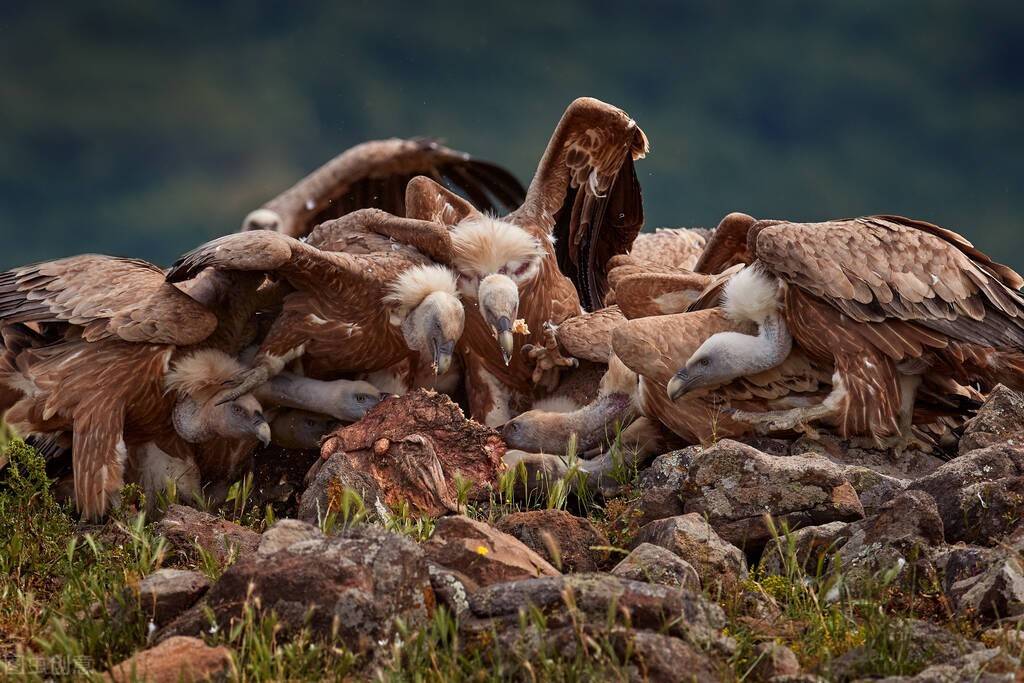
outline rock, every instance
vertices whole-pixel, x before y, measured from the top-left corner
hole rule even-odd
[[[855,490],[867,516],[875,515],[887,502],[891,500],[908,486],[911,480],[901,479],[886,475],[868,467],[855,465],[847,465],[842,468],[843,473]]]
[[[784,457],[769,456],[749,446],[726,439],[703,451],[689,466],[683,492],[685,511],[704,515],[722,538],[741,547],[758,549],[772,536],[765,517],[769,513],[778,525],[793,529],[836,521],[850,521],[863,518],[864,510],[853,487],[843,474],[841,467],[819,457],[792,456]]]
[[[700,578],[695,568],[688,562],[673,552],[657,545],[645,542],[640,544],[625,558],[611,570],[611,574],[621,578],[697,591],[700,590]]]
[[[449,516],[438,519],[432,537],[422,545],[423,551],[429,560],[441,566],[461,573],[479,586],[541,576],[557,576],[559,571],[519,540],[484,523],[464,516]]]
[[[719,606],[699,594],[684,590],[623,579],[606,574],[573,574],[561,576],[526,579],[483,587],[469,596],[470,613],[475,620],[466,620],[465,627],[471,631],[488,632],[493,628],[518,628],[520,611],[531,605],[546,615],[549,629],[572,625],[574,619],[584,618],[593,623],[607,624],[610,613],[624,620],[634,629],[653,630],[680,637],[700,646],[724,645],[720,632],[725,625],[725,614]],[[567,599],[571,604],[574,613],[567,611]]]
[[[994,623],[999,620],[1024,620],[1024,567],[1021,560],[1021,549],[1011,547],[999,548],[962,547],[949,548],[937,556],[935,562],[942,576],[943,588],[957,613],[977,619],[986,624]]]
[[[800,676],[801,672],[801,666],[796,656],[792,650],[784,645],[772,642],[761,642],[755,648],[755,653],[757,660],[752,672],[752,680],[766,682],[782,677]]]
[[[407,628],[414,629],[424,624],[436,605],[423,552],[412,539],[368,526],[353,528],[324,539],[299,542],[268,556],[251,555],[240,560],[226,570],[201,602],[170,624],[157,636],[161,639],[179,634],[194,635],[210,628],[210,614],[220,628],[227,628],[232,620],[240,617],[246,604],[259,614],[275,612],[284,638],[306,627],[314,640],[330,640],[359,653],[383,647],[394,637],[399,619]]]
[[[654,520],[681,515],[684,511],[680,492],[686,477],[686,471],[689,464],[702,449],[699,445],[669,452],[656,457],[648,467],[641,472],[638,478],[639,499],[631,505],[632,515],[640,527]]]
[[[161,627],[195,604],[209,589],[210,583],[206,576],[194,571],[165,568],[156,571],[142,579],[137,587],[138,602],[144,618]]]
[[[871,673],[873,669],[873,663],[881,656],[893,656],[889,653],[900,652],[903,661],[933,664],[946,664],[955,661],[960,657],[984,648],[981,644],[967,639],[935,624],[917,619],[895,620],[886,632],[884,641],[857,647],[836,658],[829,667],[830,680],[849,681]],[[878,647],[882,652],[875,651]]]
[[[460,408],[447,395],[421,389],[383,400],[356,423],[340,428],[324,441],[321,451],[322,460],[312,467],[306,479],[312,483],[302,497],[299,517],[314,522],[317,508],[324,514],[337,500],[338,494],[347,486],[362,494],[368,508],[378,499],[389,508],[405,501],[414,513],[435,516],[459,510],[456,473],[469,483],[468,501],[485,500],[503,470],[504,443],[496,431],[465,418]],[[326,468],[323,463],[335,461],[334,468]]]
[[[252,554],[260,543],[260,535],[254,531],[219,517],[185,506],[175,504],[168,508],[163,518],[154,525],[155,533],[165,538],[169,545],[188,561],[194,561],[197,557],[197,546],[201,547],[223,565],[235,558],[240,558]]]
[[[875,683],[1014,683],[1019,680],[1018,675],[1021,664],[1019,659],[997,649],[985,649],[967,653],[948,662],[929,666],[914,676],[899,676],[880,679],[870,679]]]
[[[460,572],[448,569],[429,561],[428,568],[431,585],[434,591],[438,604],[446,606],[453,616],[459,617],[469,609],[468,596],[478,588],[477,584]]]
[[[931,454],[916,450],[897,452],[890,449],[878,449],[860,448],[831,435],[820,433],[814,440],[803,436],[792,444],[790,451],[792,455],[820,455],[843,468],[844,472],[852,468],[865,468],[889,478],[905,481],[911,481],[929,475],[944,463],[942,459]]]
[[[324,535],[317,526],[295,519],[281,519],[263,533],[256,552],[262,557],[266,557],[295,544],[308,541],[319,541],[323,539]]]
[[[971,451],[946,463],[931,474],[912,483],[909,488],[928,492],[934,497],[938,505],[940,514],[947,529],[947,541],[983,542],[988,543],[989,539],[980,537],[970,525],[965,525],[963,517],[965,510],[974,508],[976,496],[982,489],[970,488],[977,484],[1024,476],[1024,448],[1001,444]],[[1017,509],[1015,495],[1007,495],[1000,504]],[[1010,494],[1015,494],[1014,487],[1020,484],[1009,484],[1003,487]],[[978,518],[986,515],[975,508],[974,516]],[[993,529],[993,524],[986,524],[982,532]],[[997,529],[1005,528],[997,525]]]
[[[497,528],[519,540],[558,569],[568,572],[590,572],[598,570],[600,565],[607,560],[609,551],[592,548],[607,548],[609,541],[588,519],[575,516],[564,510],[547,509],[508,514],[498,521]]]
[[[621,627],[608,628],[602,625],[585,624],[579,627],[564,627],[542,630],[535,628],[509,630],[500,635],[498,645],[502,650],[512,652],[522,661],[550,660],[556,658],[571,661],[578,658],[594,659],[594,642],[600,645],[602,655],[613,654],[620,670],[627,674],[630,681],[657,683],[675,683],[681,680],[710,681],[726,680],[727,666],[680,639],[667,635]],[[587,640],[586,649],[581,653],[581,636]],[[683,679],[680,672],[686,672]]]
[[[984,404],[978,411],[976,415],[965,424],[964,431],[959,444],[959,450],[961,454],[999,444],[1006,444],[1012,446],[1024,446],[1024,395],[1010,389],[1003,385],[998,385],[989,394]]]
[[[209,647],[200,639],[189,637],[172,637],[149,649],[141,651],[114,667],[106,674],[105,679],[119,683],[144,680],[150,683],[187,683],[226,679],[233,667],[230,651],[225,647]]]
[[[720,588],[728,590],[735,588],[747,574],[746,559],[738,548],[722,539],[701,515],[690,513],[685,515],[654,521],[641,528],[635,540],[635,544],[650,543],[671,551],[695,568],[704,587],[712,592]]]
[[[884,506],[880,512],[871,518],[848,525],[839,541],[843,544],[836,553],[841,561],[847,587],[857,592],[871,583],[878,572],[893,569],[905,577],[913,576],[918,581],[926,581],[934,577],[935,570],[930,561],[932,550],[944,544],[943,527],[934,499],[922,491],[913,490],[902,493]]]
[[[983,545],[996,545],[1014,529],[1024,523],[1024,475],[972,484],[960,490],[950,491],[942,506],[947,513],[943,516],[946,537],[949,542],[962,542]]]
[[[760,560],[760,567],[768,573],[783,575],[787,573],[786,554],[792,544],[795,562],[810,576],[816,576],[819,567],[826,568],[830,557],[848,539],[844,533],[849,524],[845,522],[832,522],[825,525],[806,527],[790,532],[788,540],[785,536],[774,539],[766,545]]]

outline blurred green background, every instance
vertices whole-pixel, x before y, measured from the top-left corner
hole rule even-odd
[[[0,267],[87,251],[140,256],[164,264],[202,240],[236,229],[245,214],[342,149],[366,139],[391,136],[435,135],[455,147],[504,164],[527,181],[563,108],[578,95],[595,96],[625,108],[649,134],[653,152],[639,166],[650,226],[713,225],[728,211],[805,220],[884,212],[907,214],[959,230],[998,258],[1024,269],[1024,67],[1024,2],[655,2],[436,3],[346,2],[23,2],[3,0],[0,14]]]

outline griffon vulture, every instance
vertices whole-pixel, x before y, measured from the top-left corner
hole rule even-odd
[[[131,450],[151,441],[171,456],[193,457],[193,444],[211,443],[220,457],[238,445],[270,440],[269,427],[255,398],[248,394],[223,404],[218,401],[221,383],[238,373],[242,367],[231,355],[213,347],[238,334],[240,316],[220,318],[214,311],[167,283],[160,269],[144,261],[88,254],[14,269],[0,274],[0,324],[5,330],[20,323],[45,323],[63,331],[55,342],[23,345],[7,363],[1,381],[22,395],[6,416],[21,434],[67,432],[73,434],[74,497],[81,512],[92,519],[103,515],[121,485]]]
[[[375,371],[408,360],[414,375],[420,366],[431,368],[434,374],[446,373],[463,330],[464,312],[452,271],[431,263],[413,249],[395,243],[394,249],[362,255],[322,250],[314,246],[321,231],[346,232],[351,226],[359,226],[367,213],[360,211],[318,227],[307,243],[272,231],[253,231],[220,237],[183,256],[166,275],[170,283],[194,278],[203,270],[264,272],[286,281],[294,290],[284,296],[282,307],[260,345],[251,368],[235,378],[235,386],[224,394],[227,399],[253,390],[279,373],[292,360],[301,357],[305,375],[320,379],[336,379],[342,374]],[[312,406],[288,403],[292,407],[317,410]]]
[[[1018,388],[1024,385],[1024,299],[1018,291],[1024,280],[1010,268],[996,263],[956,233],[927,223],[894,216],[873,216],[813,224],[734,221],[732,234],[715,232],[702,262],[712,270],[734,261],[752,263],[726,285],[725,300],[735,319],[755,329],[708,335],[673,377],[667,391],[674,397],[760,373],[779,370],[792,345],[820,366],[834,366],[833,388],[825,400],[781,412],[751,414],[741,410],[730,418],[773,430],[798,427],[817,419],[834,425],[841,436],[867,436],[880,445],[907,445],[918,385],[943,379],[987,389],[999,382]]]
[[[347,150],[301,180],[295,185],[248,215],[243,222],[242,230],[273,230],[298,238],[309,234],[315,226],[359,209],[378,208],[399,216],[404,215],[404,198],[406,185],[415,176],[425,176],[454,189],[470,199],[479,211],[511,210],[522,202],[525,190],[516,178],[498,165],[472,158],[469,154],[450,149],[430,139],[389,139],[363,143]]]
[[[492,425],[503,423],[514,413],[514,404],[533,394],[537,383],[549,389],[557,383],[557,368],[573,365],[571,360],[559,356],[547,328],[581,312],[580,299],[587,308],[599,308],[605,295],[605,267],[611,256],[626,252],[643,223],[642,201],[633,163],[648,151],[647,139],[635,122],[619,109],[588,97],[575,100],[563,115],[538,166],[522,206],[502,218],[487,216],[434,182],[422,177],[409,182],[406,195],[406,219],[379,220],[374,229],[416,247],[438,262],[450,265],[459,273],[460,288],[468,303],[479,304],[467,317],[463,345],[472,415]],[[526,322],[525,347],[536,352],[526,359],[516,350],[511,328],[519,315]],[[545,359],[550,371],[535,374],[533,369]]]

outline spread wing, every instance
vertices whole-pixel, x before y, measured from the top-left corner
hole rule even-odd
[[[396,139],[362,143],[337,156],[247,217],[243,229],[271,228],[265,211],[273,212],[276,218],[276,230],[293,237],[305,236],[318,224],[364,208],[379,208],[396,215],[404,215],[406,185],[414,176],[425,175],[467,197],[481,211],[504,213],[518,206],[526,195],[523,187],[511,173],[496,164],[472,158],[469,154],[448,148],[431,139]]]
[[[880,323],[892,319],[913,323],[961,341],[991,346],[1024,348],[1024,299],[1017,290],[1022,278],[1007,267],[993,262],[956,234],[926,223],[890,216],[874,216],[814,224],[778,223],[751,230],[751,247],[758,261],[778,277],[824,300],[856,322]]]
[[[193,278],[208,268],[225,271],[260,272],[281,276],[297,289],[314,291],[332,285],[336,288],[346,283],[355,284],[363,282],[372,275],[366,269],[365,257],[321,250],[294,238],[272,231],[251,231],[227,235],[211,241],[186,254],[173,264],[166,276],[168,282],[179,282]]]
[[[611,337],[613,330],[627,320],[617,306],[613,306],[589,313],[583,313],[565,320],[557,326],[556,336],[559,343],[571,356],[598,363],[607,363],[612,352]]]
[[[82,327],[82,338],[91,341],[118,337],[124,341],[162,344],[189,345],[203,341],[216,329],[217,319],[208,309],[166,281],[162,270],[144,261],[98,255],[84,255],[17,268],[0,274],[0,319],[6,324],[21,322],[66,323]]]
[[[682,228],[666,229],[662,228],[652,232],[644,232],[637,235],[629,252],[631,256],[646,262],[692,270],[700,257],[706,244],[706,230]]]
[[[509,218],[542,239],[555,236],[559,267],[576,284],[582,304],[589,310],[600,308],[606,291],[605,266],[611,255],[626,253],[642,226],[644,219],[640,186],[635,172],[634,161],[643,157],[650,148],[645,134],[623,110],[591,98],[579,98],[569,106],[553,134],[528,190],[525,203]]]

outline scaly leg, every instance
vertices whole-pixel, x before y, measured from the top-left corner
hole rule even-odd
[[[527,344],[522,347],[522,351],[528,360],[534,364],[532,378],[533,383],[544,386],[547,391],[553,391],[558,385],[560,374],[562,368],[574,368],[578,366],[577,358],[563,356],[559,348],[556,333],[557,328],[550,323],[545,323],[543,332],[544,336],[544,345]]]

